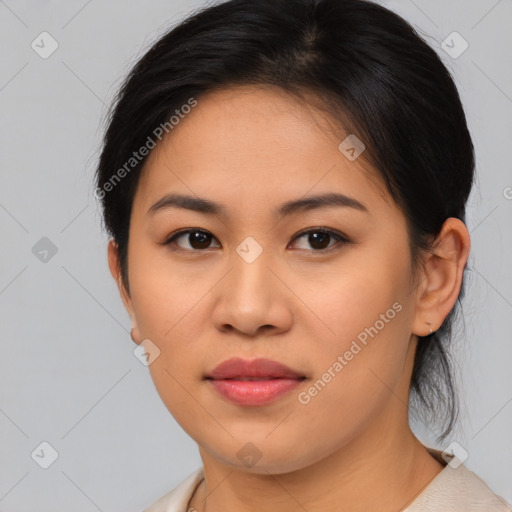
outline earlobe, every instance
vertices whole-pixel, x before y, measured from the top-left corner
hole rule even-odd
[[[436,240],[431,254],[427,256],[424,266],[421,284],[418,288],[416,309],[416,313],[412,328],[414,334],[424,337],[439,329],[444,320],[454,306],[459,295],[465,266],[469,255],[471,244],[468,230],[462,221],[451,217],[446,220]]]
[[[140,345],[142,341],[138,328],[136,326],[132,328],[130,334],[132,340],[136,345]]]
[[[132,322],[131,337],[132,341],[138,345],[142,341],[137,324],[134,312],[134,310],[131,298],[123,283],[120,268],[118,251],[118,247],[114,240],[115,239],[110,239],[108,245],[108,263],[111,274],[117,285],[123,302]]]

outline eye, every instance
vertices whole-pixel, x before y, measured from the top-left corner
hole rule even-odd
[[[163,243],[163,245],[174,245],[178,246],[178,250],[182,249],[188,251],[198,252],[202,250],[209,249],[212,240],[217,240],[212,234],[201,229],[189,229],[187,230],[182,230],[174,234]],[[313,252],[319,252],[328,251],[336,243],[329,245],[331,241],[339,242],[337,244],[350,243],[348,238],[336,232],[322,228],[316,228],[299,233],[291,242],[307,237],[307,241],[313,248]],[[183,238],[188,245],[180,245],[177,241]],[[311,250],[306,247],[305,250]],[[220,247],[218,244],[216,247]]]
[[[188,230],[183,230],[173,235],[168,239],[164,243],[164,245],[169,245],[174,244],[176,240],[183,238],[188,242],[189,247],[184,247],[178,244],[176,244],[180,249],[189,250],[196,250],[207,249],[209,245],[214,238],[212,234],[206,231],[198,229],[192,229]],[[186,234],[189,237],[185,237]]]
[[[336,244],[332,244],[329,248],[329,242],[333,240],[339,244],[350,243],[350,240],[346,237],[336,232],[322,228],[315,228],[298,234],[292,241],[307,237],[306,241],[310,246],[314,248],[314,252],[318,252],[327,251]],[[306,247],[305,250],[311,250]]]

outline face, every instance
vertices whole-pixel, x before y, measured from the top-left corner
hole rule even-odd
[[[335,130],[325,113],[298,102],[282,91],[268,87],[245,86],[211,93],[198,99],[198,103],[149,156],[134,199],[129,234],[128,263],[130,294],[123,297],[135,328],[137,342],[149,339],[148,352],[160,353],[148,367],[160,397],[176,420],[206,453],[227,465],[248,471],[282,473],[306,467],[340,450],[397,405],[397,394],[406,392],[410,379],[410,367],[405,364],[414,335],[415,297],[411,287],[411,266],[405,217],[391,200],[382,184],[362,157],[350,159],[338,147],[348,134]],[[292,388],[263,403],[253,404],[256,394],[237,402],[220,393],[217,384],[206,378],[218,364],[235,356],[247,360],[267,358],[284,364],[303,378],[290,383]],[[173,193],[212,201],[220,207],[215,213],[190,209],[161,199]],[[358,202],[303,202],[280,211],[285,204],[330,194],[342,194]],[[254,466],[247,465],[244,453],[259,459]]]

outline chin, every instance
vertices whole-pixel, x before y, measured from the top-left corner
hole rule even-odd
[[[297,457],[290,458],[290,453],[294,449],[286,450],[282,447],[274,449],[268,446],[257,445],[247,441],[241,448],[236,447],[234,456],[232,456],[233,451],[229,448],[229,455],[226,452],[218,453],[219,447],[217,443],[215,451],[209,451],[209,454],[230,468],[234,470],[257,475],[266,475],[271,474],[276,475],[289,473],[303,469],[316,462],[316,457],[312,454],[295,454]]]

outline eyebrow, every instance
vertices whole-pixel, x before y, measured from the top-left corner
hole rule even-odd
[[[316,195],[289,201],[276,208],[275,213],[278,217],[282,217],[326,207],[349,207],[364,212],[369,213],[368,209],[365,205],[354,198],[340,193],[329,193]],[[180,208],[190,210],[204,214],[213,215],[225,214],[227,210],[226,206],[220,203],[204,198],[180,194],[167,194],[151,206],[147,213],[152,215],[159,211],[171,208]]]

